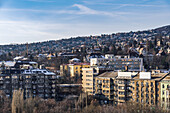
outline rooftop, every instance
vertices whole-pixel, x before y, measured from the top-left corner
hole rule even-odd
[[[118,72],[111,71],[109,72],[105,72],[99,75],[98,77],[114,78],[119,79],[131,79],[140,80],[140,78],[139,73],[134,74],[133,73],[131,77],[125,77],[127,76],[123,77],[124,76],[118,77]],[[170,80],[170,76],[169,73],[161,73],[157,74],[151,74],[151,79],[148,80],[151,80],[159,81],[162,80]]]
[[[163,79],[161,80],[170,80],[170,74],[169,74]]]
[[[151,79],[150,80],[160,81],[161,80],[165,77],[166,77],[168,73],[160,73],[158,74],[151,74]],[[140,79],[139,73],[138,72],[137,76],[133,77],[133,79]]]
[[[112,78],[116,78],[118,76],[118,72],[111,71],[109,72],[105,72],[98,76],[99,77],[103,77]]]

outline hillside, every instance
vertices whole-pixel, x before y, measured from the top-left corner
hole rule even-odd
[[[64,49],[76,48],[81,46],[82,45],[91,46],[95,46],[100,43],[100,44],[105,45],[109,43],[116,43],[116,41],[126,42],[130,40],[139,39],[152,39],[156,37],[160,38],[161,37],[165,37],[170,36],[170,25],[169,25],[150,30],[139,31],[135,32],[130,31],[132,32],[109,34],[103,34],[100,36],[94,36],[78,37],[66,39],[56,40],[47,41],[43,42],[32,43],[26,44],[18,44],[4,45],[0,45],[0,52],[1,54],[6,53],[16,53],[21,54],[28,49],[27,48],[28,46],[28,48],[29,53],[33,54],[36,53],[40,53],[61,51]]]

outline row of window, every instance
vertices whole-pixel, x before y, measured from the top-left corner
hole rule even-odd
[[[170,88],[170,85],[166,85],[162,84],[162,88]]]

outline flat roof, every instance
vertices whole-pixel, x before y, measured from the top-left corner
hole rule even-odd
[[[139,73],[135,74],[137,75],[133,75],[130,77],[118,77],[118,72],[111,71],[109,72],[105,72],[101,74],[98,76],[97,77],[113,78],[120,79],[126,79],[141,80],[153,80],[157,81],[164,80],[170,80],[170,76],[169,73],[163,73],[155,74],[151,74],[151,79],[140,79]]]
[[[157,74],[151,74],[151,79],[146,79],[147,80],[153,80],[158,81],[162,80],[165,76],[167,76],[168,73],[159,73]],[[137,79],[141,80],[138,72],[137,76],[136,76],[131,79],[136,79],[137,81]],[[144,80],[145,80],[145,79],[144,79]]]
[[[109,72],[105,72],[99,75],[98,77],[103,77],[112,78],[116,78],[118,76],[118,72],[111,71]]]

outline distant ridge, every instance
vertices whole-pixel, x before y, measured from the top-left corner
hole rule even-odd
[[[134,33],[140,32],[144,32],[152,30],[158,33],[162,33],[160,32],[165,31],[170,32],[170,25],[166,25],[166,26],[159,27],[154,29],[146,30],[138,31],[134,31]],[[71,37],[66,39],[52,40],[39,42],[28,43],[30,44],[36,44],[41,43],[45,43],[51,41],[49,42],[53,41],[57,41],[68,40],[75,38],[80,38],[84,37],[82,38],[87,37],[91,37],[89,36],[79,36],[77,37]],[[25,44],[10,44],[0,45],[0,46],[4,46],[17,45],[26,45],[27,43],[23,43]],[[119,34],[123,33],[121,34],[126,33],[130,33],[128,32],[118,32]],[[101,34],[104,35],[112,35],[110,34]],[[117,34],[116,32],[115,34]]]
[[[156,41],[157,40],[160,40],[158,39],[164,37],[168,38],[166,39],[167,41],[170,36],[170,25],[165,26],[161,27],[158,28],[140,31],[138,31],[132,32],[134,31],[127,32],[107,34],[103,34],[96,36],[90,36],[72,37],[67,39],[53,40],[32,43],[18,44],[0,45],[0,54],[4,53],[7,54],[11,52],[12,53],[18,53],[22,54],[26,52],[27,51],[32,54],[33,53],[49,53],[64,50],[70,50],[73,48],[79,48],[84,45],[86,45],[90,47],[95,46],[99,44],[98,41],[102,42],[102,44],[108,45],[113,43],[114,41],[114,44],[116,39],[117,41],[122,40],[126,41],[131,40],[131,41],[135,38],[145,39],[145,40],[157,37]],[[101,44],[100,46],[102,46]],[[28,46],[28,50],[27,48]]]

